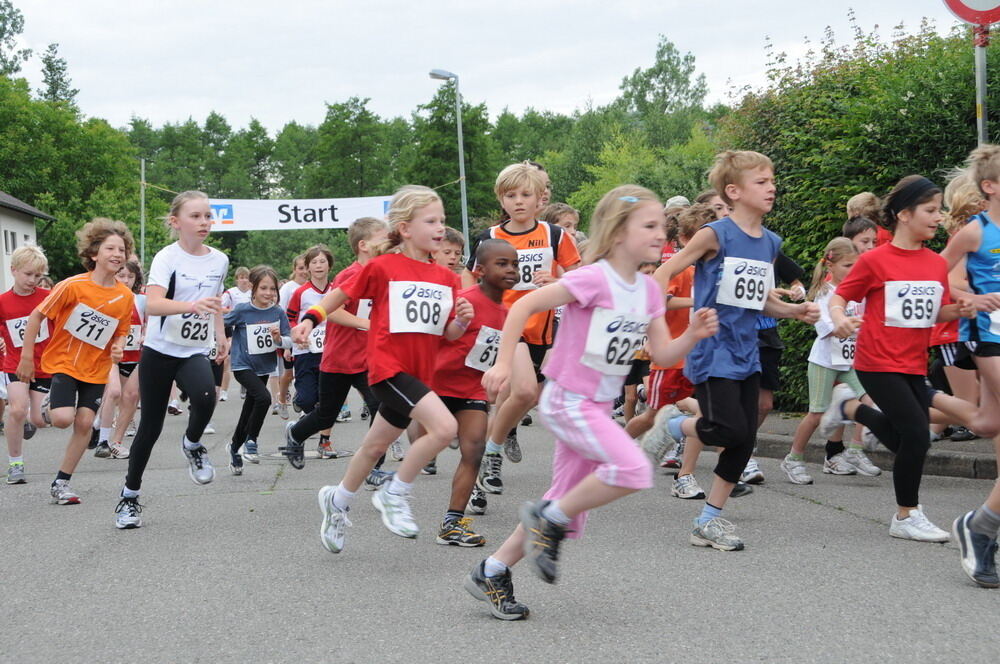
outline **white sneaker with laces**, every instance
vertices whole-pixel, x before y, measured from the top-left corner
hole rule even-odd
[[[872,463],[862,449],[854,448],[849,448],[842,454],[845,460],[855,467],[858,473],[867,476],[876,476],[880,475],[882,471],[879,467]]]
[[[416,538],[419,532],[419,528],[414,520],[408,496],[393,494],[388,491],[389,486],[388,482],[372,495],[372,502],[375,508],[381,513],[383,524],[393,533],[405,538]]]
[[[896,514],[893,515],[890,526],[890,536],[898,538],[926,542],[949,542],[950,534],[931,523],[922,510],[922,505],[916,508],[911,509],[908,517],[902,520],[898,519]]]
[[[390,458],[394,461],[401,461],[404,459],[405,455],[401,441],[398,439],[390,444],[389,452]]]
[[[216,430],[213,423],[209,422],[206,426],[203,432],[205,434],[215,434]]]
[[[801,485],[808,485],[813,483],[813,478],[808,474],[805,462],[801,460],[790,458],[790,454],[785,456],[780,465],[781,469],[786,473],[790,482]]]
[[[318,497],[319,506],[323,514],[323,519],[320,532],[322,545],[332,553],[338,553],[343,550],[346,534],[346,527],[352,525],[347,515],[348,511],[337,508],[333,503],[333,497],[337,486],[324,486],[319,490]]]
[[[823,468],[823,473],[827,474],[842,475],[852,475],[857,473],[857,469],[845,457],[845,453],[842,452],[824,461]]]
[[[693,473],[676,477],[671,488],[671,496],[684,499],[701,499],[705,497],[705,493],[698,483]]]
[[[757,461],[753,458],[749,459],[741,476],[741,481],[751,484],[762,484],[764,481],[764,477]]]
[[[228,392],[225,390],[220,390],[218,398],[219,401],[224,402],[228,400]]]
[[[843,414],[843,405],[846,401],[856,398],[854,391],[845,383],[840,383],[834,387],[830,405],[823,414],[817,431],[819,435],[825,439],[829,439],[830,435],[841,425],[849,424],[851,421],[845,418]]]

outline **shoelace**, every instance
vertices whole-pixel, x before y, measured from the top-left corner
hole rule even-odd
[[[502,461],[499,456],[492,456],[488,458],[488,470],[490,475],[499,475],[502,467]]]
[[[193,461],[198,469],[203,469],[203,458],[204,448],[200,447],[193,450],[189,450]]]
[[[711,526],[718,530],[721,534],[730,535],[735,532],[735,524],[721,517],[715,517],[704,525],[702,529],[706,529]]]
[[[137,499],[131,499],[122,498],[115,509],[116,513],[120,513],[124,510],[128,512],[130,516],[134,516],[142,511],[142,506],[137,501]]]

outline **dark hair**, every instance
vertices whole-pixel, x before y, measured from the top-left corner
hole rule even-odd
[[[124,266],[124,269],[126,269],[134,275],[135,279],[131,289],[135,293],[140,293],[142,290],[144,282],[144,276],[142,268],[139,263],[132,261],[127,261]]]
[[[311,247],[304,253],[304,258],[307,269],[313,259],[321,255],[325,256],[328,262],[329,269],[333,269],[333,255],[325,244],[318,244]]]
[[[249,280],[251,284],[251,295],[255,294],[261,281],[268,277],[272,278],[276,288],[278,288],[279,282],[279,277],[276,271],[268,265],[258,265],[250,270],[249,276]]]
[[[842,228],[842,236],[851,239],[860,234],[870,230],[877,230],[877,224],[872,220],[863,216],[856,216],[845,222]]]
[[[898,214],[903,211],[915,209],[919,205],[926,203],[942,193],[940,188],[924,176],[915,174],[907,176],[900,180],[884,200],[882,225],[890,231],[894,231],[898,221]]]
[[[506,246],[507,248],[514,249],[514,247],[506,240],[494,238],[490,238],[481,241],[478,245],[475,253],[476,263],[481,264],[492,251],[501,247]]]

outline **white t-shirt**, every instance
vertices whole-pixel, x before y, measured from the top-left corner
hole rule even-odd
[[[820,318],[814,325],[817,333],[817,337],[812,345],[808,361],[828,369],[840,371],[849,371],[853,367],[854,350],[856,346],[856,335],[847,340],[840,340],[832,335],[834,328],[829,308],[829,302],[836,289],[828,283],[821,292],[815,297],[814,302],[820,308]],[[845,311],[846,315],[852,316],[862,315],[864,308],[864,304],[851,301],[847,304]]]
[[[195,256],[184,251],[176,241],[165,247],[154,256],[149,273],[148,286],[159,286],[167,289],[167,298],[181,302],[192,302],[206,297],[217,296],[224,292],[224,282],[230,261],[227,256],[215,248],[207,247],[209,252],[201,256]],[[167,340],[165,330],[171,317],[149,315],[144,346],[173,357],[190,357],[196,354],[207,354],[211,348],[211,335],[207,344],[202,346],[181,345]],[[209,321],[209,326],[214,326],[214,321]]]
[[[234,286],[226,290],[222,297],[222,301],[223,307],[230,309],[235,308],[236,305],[242,303],[251,303],[252,288],[245,291],[240,290],[238,287]]]
[[[297,289],[302,285],[292,280],[285,283],[279,290],[279,299],[278,303],[280,308],[287,311],[289,301]]]

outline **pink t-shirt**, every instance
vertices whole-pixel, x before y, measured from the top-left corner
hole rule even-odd
[[[643,347],[649,322],[652,318],[663,316],[665,309],[659,287],[652,278],[637,272],[632,283],[627,283],[605,260],[569,272],[559,281],[576,299],[565,306],[554,344],[542,373],[566,389],[598,402],[611,402],[620,394],[635,352]]]

